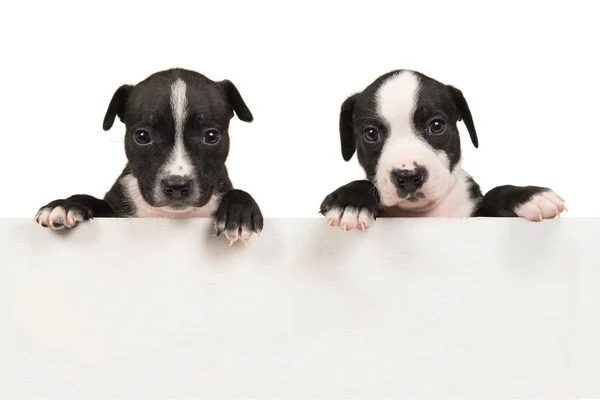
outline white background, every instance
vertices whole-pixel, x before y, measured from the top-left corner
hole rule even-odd
[[[252,125],[235,120],[231,127],[231,150],[228,164],[234,185],[250,192],[258,201],[266,217],[314,217],[323,197],[341,184],[364,177],[355,159],[346,164],[341,157],[337,128],[339,106],[347,96],[362,89],[381,74],[397,68],[415,69],[462,90],[470,104],[480,139],[480,150],[474,150],[462,125],[464,167],[487,190],[498,184],[532,184],[552,187],[567,200],[570,216],[600,216],[596,197],[600,94],[598,49],[600,36],[598,2],[503,2],[493,6],[483,2],[462,3],[384,2],[221,2],[186,2],[13,2],[2,5],[0,16],[1,63],[0,86],[1,117],[0,162],[1,178],[0,217],[30,217],[46,202],[79,192],[103,197],[125,165],[122,137],[125,129],[119,122],[106,134],[101,127],[105,110],[116,88],[125,83],[136,83],[154,72],[176,66],[196,70],[215,80],[231,79],[237,86],[256,118]]]

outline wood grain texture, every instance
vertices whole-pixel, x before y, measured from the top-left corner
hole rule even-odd
[[[526,398],[549,399],[600,398],[600,250],[598,246],[600,219],[571,218],[535,224],[520,220],[462,219],[379,219],[368,232],[345,232],[327,227],[323,219],[267,219],[262,237],[252,239],[248,248],[239,243],[229,248],[224,238],[215,238],[208,220],[93,220],[66,234],[56,234],[25,220],[0,220],[0,398],[65,398],[74,399],[137,398],[267,399],[492,398]]]

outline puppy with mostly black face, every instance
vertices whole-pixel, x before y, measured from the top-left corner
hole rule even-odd
[[[196,72],[182,69],[172,69],[156,73],[136,85],[122,85],[114,94],[104,118],[103,129],[110,130],[117,116],[125,125],[125,151],[129,163],[103,200],[87,195],[77,195],[51,202],[40,209],[34,218],[40,225],[56,230],[76,227],[80,222],[96,217],[190,218],[199,217],[214,217],[218,236],[223,231],[232,244],[237,238],[246,242],[254,232],[259,233],[263,227],[263,217],[257,204],[248,193],[233,188],[225,164],[230,146],[228,133],[229,123],[235,113],[241,121],[251,122],[254,118],[234,84],[227,80],[216,82]]]
[[[522,217],[532,221],[554,218],[566,209],[563,199],[550,189],[536,186],[519,187],[509,185],[493,188],[484,197],[478,185],[461,167],[461,149],[457,121],[464,121],[474,146],[478,148],[478,138],[468,104],[460,90],[441,83],[418,72],[407,70],[397,70],[381,76],[361,92],[351,96],[342,104],[339,125],[343,158],[348,162],[355,152],[367,176],[366,180],[355,181],[339,188],[324,199],[320,211],[327,219],[329,224],[346,230],[357,229],[364,230],[379,216],[402,217]]]

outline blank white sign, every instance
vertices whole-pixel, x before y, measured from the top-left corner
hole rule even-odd
[[[600,398],[600,220],[571,218],[535,224],[521,220],[461,219],[380,219],[366,232],[345,232],[327,227],[324,219],[267,219],[262,237],[252,239],[248,247],[238,242],[231,249],[223,238],[215,238],[208,220],[93,220],[66,234],[52,233],[27,220],[0,220],[0,399],[27,398],[95,399],[118,398],[280,399],[517,398],[555,399]]]

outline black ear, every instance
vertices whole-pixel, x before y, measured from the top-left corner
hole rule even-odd
[[[463,120],[468,130],[473,145],[477,148],[479,144],[477,135],[470,110],[466,100],[460,90],[454,87],[447,85],[449,90],[454,104],[459,114],[459,121]]]
[[[103,129],[106,131],[110,129],[113,125],[116,116],[118,115],[119,119],[124,123],[124,118],[125,108],[130,91],[132,87],[131,85],[123,85],[117,89],[113,96],[111,100],[104,118],[103,125]]]
[[[355,94],[346,99],[343,103],[341,107],[339,125],[342,155],[345,161],[349,161],[352,157],[356,150],[356,146],[353,128],[353,118],[354,110],[357,94]]]
[[[232,82],[228,80],[225,80],[218,83],[224,88],[229,104],[235,112],[239,119],[245,122],[253,122],[253,116],[251,112],[245,103],[238,90]]]

